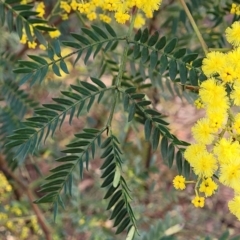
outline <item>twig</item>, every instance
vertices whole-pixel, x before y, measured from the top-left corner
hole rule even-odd
[[[203,50],[206,56],[208,52],[208,48],[202,36],[202,35],[199,30],[197,25],[196,24],[195,20],[193,19],[192,15],[189,10],[184,0],[179,0],[181,4],[182,5],[185,12],[195,32],[202,46]]]

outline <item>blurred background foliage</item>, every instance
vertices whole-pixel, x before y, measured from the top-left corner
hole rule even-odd
[[[99,105],[93,108],[86,118],[86,108],[81,114],[81,118],[73,120],[72,127],[65,121],[61,131],[57,131],[54,137],[48,139],[35,155],[27,157],[27,161],[17,169],[11,162],[12,152],[4,152],[3,147],[7,136],[12,134],[15,129],[21,127],[21,121],[32,114],[34,107],[45,103],[49,103],[52,97],[58,96],[59,90],[63,91],[69,88],[69,84],[74,83],[79,79],[86,80],[90,74],[98,76],[100,70],[104,69],[102,74],[106,84],[111,84],[111,79],[115,77],[118,64],[117,59],[121,49],[111,53],[101,53],[94,62],[90,61],[85,67],[81,59],[73,68],[73,59],[69,59],[67,63],[70,74],[59,77],[50,72],[41,84],[34,85],[30,92],[30,87],[24,85],[19,87],[16,81],[18,77],[12,70],[17,66],[17,60],[26,58],[27,54],[38,54],[44,56],[45,52],[39,49],[31,50],[20,44],[18,36],[15,31],[9,32],[4,24],[0,29],[0,124],[0,151],[0,239],[45,239],[43,227],[37,219],[36,214],[30,201],[42,196],[38,191],[44,177],[48,175],[48,170],[57,164],[53,160],[60,156],[60,152],[71,139],[74,133],[80,131],[84,126],[95,127],[101,126],[109,109],[105,100]],[[169,170],[166,164],[162,161],[159,151],[153,152],[144,139],[142,127],[136,122],[125,124],[127,116],[119,111],[115,116],[115,131],[118,135],[125,155],[125,163],[123,171],[131,189],[131,193],[134,198],[132,202],[140,233],[134,239],[144,240],[171,239],[239,239],[240,223],[228,212],[225,199],[230,199],[232,193],[225,189],[221,189],[217,195],[207,201],[207,206],[203,209],[195,209],[190,203],[190,197],[194,190],[190,188],[183,192],[176,192],[172,186],[172,180],[177,171],[176,166]],[[108,218],[108,214],[105,210],[107,201],[103,199],[104,193],[101,189],[100,172],[101,160],[97,157],[90,163],[89,171],[85,171],[83,180],[79,181],[78,173],[74,173],[73,197],[66,197],[68,203],[65,210],[60,209],[55,223],[53,223],[52,208],[47,205],[41,205],[41,210],[47,225],[51,227],[51,235],[54,240],[68,239],[111,240],[124,238],[124,234],[116,236],[111,227],[113,223]],[[201,112],[193,110],[191,105],[196,98],[196,94],[182,88],[179,84],[159,79],[158,83],[153,86],[150,82],[146,87],[145,91],[153,102],[154,107],[164,113],[173,131],[181,140],[190,141],[189,129]],[[230,14],[232,1],[224,0],[192,0],[186,2],[209,48],[227,47],[223,32],[238,16]],[[161,36],[165,36],[169,39],[177,36],[179,48],[187,46],[189,52],[196,52],[203,57],[202,49],[184,11],[178,1],[172,0],[163,0],[160,10],[156,12],[153,19],[146,21],[150,32],[158,31]],[[69,32],[79,32],[81,26],[90,24],[88,20],[75,14],[71,14],[69,20],[63,21],[54,18],[56,27],[62,32],[60,40],[69,40]],[[34,199],[29,198],[28,192],[19,190],[15,179],[11,174],[14,170],[15,177],[26,183],[28,190],[35,194]],[[120,33],[126,31],[124,27],[114,24],[114,30]],[[55,0],[44,1],[50,10],[55,5]],[[66,47],[61,50],[67,54],[71,49]],[[126,79],[126,86],[128,81],[133,76],[129,75]],[[107,63],[104,67],[100,65],[103,61]],[[180,122],[184,118],[187,122]]]

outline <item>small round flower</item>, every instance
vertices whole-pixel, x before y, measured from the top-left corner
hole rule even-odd
[[[195,197],[192,201],[192,203],[196,208],[201,207],[201,208],[204,207],[205,199],[204,197],[195,196]]]
[[[217,160],[215,158],[213,154],[206,152],[208,151],[204,151],[198,155],[195,160],[192,164],[193,168],[195,174],[201,177],[206,177],[204,178],[212,177],[212,176],[217,169],[218,168],[217,164]]]
[[[203,119],[199,119],[196,124],[192,127],[192,133],[195,140],[200,143],[205,144],[207,145],[212,143],[214,139],[213,130],[210,126],[210,124],[209,119],[205,118],[201,118]]]
[[[238,160],[237,158],[236,163],[228,164],[224,164],[222,165],[220,170],[219,181],[225,185],[230,187],[234,188],[238,186],[240,181],[240,169],[239,158]]]
[[[145,23],[145,19],[141,14],[137,14],[134,24],[134,28],[138,28],[137,29],[142,27]]]
[[[234,130],[235,130],[238,135],[240,135],[240,113],[236,114],[234,121],[233,126],[232,126]]]
[[[58,38],[61,34],[61,32],[57,29],[54,31],[50,31],[48,32],[50,37],[53,38]]]
[[[203,59],[203,63],[202,68],[203,71],[206,76],[212,76],[212,75],[217,73],[221,70],[222,66],[224,66],[226,62],[226,55],[223,53],[215,51],[208,53],[206,58]]]
[[[236,47],[240,46],[240,23],[239,21],[235,21],[231,26],[232,27],[228,27],[225,32],[226,33],[226,37],[227,41],[235,47]]]
[[[228,205],[230,212],[235,215],[238,219],[239,221],[240,219],[240,196],[235,196],[234,199],[229,202]]]
[[[207,197],[213,195],[216,189],[217,189],[217,184],[211,179],[213,178],[206,178],[208,179],[204,179],[201,184],[199,190],[201,192],[205,193],[206,198]]]
[[[240,154],[240,146],[238,142],[237,141],[233,141],[231,138],[227,139],[225,138],[221,138],[218,143],[217,142],[213,149],[214,154],[218,157],[218,160],[220,164],[229,164],[237,161],[235,160],[238,159]]]
[[[234,90],[232,91],[230,96],[233,101],[234,105],[239,106],[240,106],[240,85],[238,82],[234,84],[233,88]]]
[[[179,189],[182,190],[186,188],[185,182],[185,178],[181,175],[177,175],[174,179],[173,181],[173,185],[175,189]]]
[[[199,98],[195,100],[194,104],[198,110],[199,109],[204,108],[204,105],[200,98]]]
[[[185,159],[189,162],[192,167],[195,161],[197,156],[204,151],[206,151],[206,146],[202,144],[193,144],[189,146],[188,146],[185,151],[184,154]]]

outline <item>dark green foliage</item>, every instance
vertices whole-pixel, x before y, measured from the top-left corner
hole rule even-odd
[[[73,64],[76,64],[82,55],[85,50],[86,52],[84,59],[84,63],[87,64],[89,60],[91,55],[97,56],[101,50],[105,45],[104,51],[107,52],[110,48],[112,51],[116,48],[118,44],[118,40],[122,40],[125,38],[118,37],[110,25],[105,24],[106,32],[96,26],[92,26],[93,30],[83,28],[82,32],[86,35],[74,33],[71,34],[73,38],[77,40],[77,42],[71,41],[63,41],[62,44],[76,49],[78,49],[68,55],[62,56],[61,51],[61,45],[59,40],[54,40],[48,47],[48,56],[50,60],[50,64],[45,58],[39,56],[31,55],[28,56],[35,62],[29,61],[19,61],[19,67],[14,70],[15,73],[20,74],[26,74],[20,79],[19,83],[20,85],[26,82],[31,79],[31,85],[32,85],[38,82],[42,82],[46,76],[50,66],[55,75],[61,77],[60,69],[66,74],[70,73],[64,60],[74,54],[78,54]],[[29,31],[28,38],[32,38],[30,32],[29,25],[25,25],[27,34]],[[56,29],[52,29],[44,27],[43,31],[51,31]],[[58,60],[54,60],[54,55],[58,56]],[[36,30],[43,26],[36,26]],[[99,87],[104,87],[103,84]],[[90,89],[93,90],[93,88]]]
[[[90,129],[83,129],[83,132],[76,135],[78,139],[82,139],[77,143],[79,144],[74,143],[68,144],[66,150],[71,149],[76,149],[76,151],[70,152],[78,155],[69,155],[56,159],[57,162],[61,162],[62,164],[50,170],[53,173],[47,177],[45,183],[41,187],[41,191],[47,194],[34,202],[38,203],[42,203],[51,202],[58,205],[59,203],[59,198],[63,188],[66,187],[68,192],[71,196],[71,191],[72,185],[67,183],[71,181],[73,171],[79,166],[81,166],[79,170],[80,170],[80,177],[83,173],[83,164],[85,164],[88,169],[88,163],[90,159],[89,154],[88,154],[90,150],[93,143],[97,141],[97,140],[106,129],[105,128],[100,131],[96,129],[88,130]],[[62,152],[68,152],[67,150]],[[91,131],[91,133],[87,132]],[[53,191],[54,186],[54,193]]]
[[[16,157],[21,164],[29,152],[34,152],[42,141],[47,139],[50,133],[52,136],[55,132],[58,125],[60,129],[67,114],[71,115],[70,116],[70,124],[75,114],[78,115],[86,104],[89,111],[95,99],[94,97],[102,93],[103,94],[107,91],[111,90],[111,88],[102,88],[100,89],[94,85],[86,82],[81,82],[81,86],[71,85],[71,88],[77,92],[73,93],[75,92],[65,91],[61,93],[68,98],[52,98],[58,104],[46,104],[41,108],[35,109],[35,116],[27,119],[28,120],[24,123],[26,127],[21,130],[23,131],[16,130],[14,134],[6,145],[7,150],[17,147],[15,150],[18,154]],[[71,152],[78,151],[75,147],[84,146],[88,145],[88,141],[78,141],[75,143],[69,144],[68,146],[71,150]],[[24,133],[24,138],[20,140],[20,136]],[[85,135],[84,138],[85,139],[90,137],[90,135]],[[75,113],[75,108],[77,108],[79,112]]]
[[[0,24],[4,25],[5,13],[6,15],[6,20],[8,28],[10,32],[13,30],[15,24],[16,26],[16,30],[21,40],[22,34],[24,28],[29,40],[33,41],[34,40],[30,30],[30,26],[31,26],[33,30],[38,41],[42,44],[46,46],[47,46],[47,44],[43,35],[42,31],[46,31],[46,32],[55,30],[55,28],[45,27],[37,24],[47,23],[47,21],[37,17],[35,16],[39,13],[32,11],[34,7],[34,5],[29,4],[25,5],[21,4],[20,6],[20,1],[6,1],[0,3],[0,13],[1,19]]]
[[[135,218],[129,202],[130,191],[125,180],[124,179],[121,173],[122,158],[122,154],[119,148],[119,143],[115,135],[110,135],[103,143],[101,146],[103,149],[105,148],[104,152],[100,158],[105,158],[104,162],[101,169],[106,169],[102,174],[101,178],[106,178],[103,182],[101,187],[106,187],[110,185],[104,198],[107,199],[111,197],[108,204],[107,209],[108,210],[114,207],[111,215],[110,219],[115,219],[114,223],[114,227],[117,227],[116,233],[118,234],[126,229],[130,223],[135,225]],[[123,217],[128,216],[125,218]]]
[[[167,123],[161,113],[152,108],[151,103],[141,89],[152,87],[155,77],[166,78],[170,85],[169,77],[173,83],[188,84],[197,85],[199,78],[201,63],[202,59],[197,59],[197,54],[187,52],[186,48],[179,48],[177,37],[169,40],[164,36],[160,37],[158,31],[150,35],[149,29],[138,30],[133,40],[118,36],[110,25],[104,23],[104,28],[93,25],[89,28],[81,28],[81,33],[71,33],[72,39],[65,41],[54,40],[49,45],[47,51],[47,58],[41,56],[29,55],[30,60],[19,61],[19,66],[13,71],[17,74],[24,74],[18,84],[23,84],[30,80],[30,85],[43,82],[50,67],[55,75],[61,76],[60,72],[69,73],[65,59],[76,53],[75,64],[81,57],[85,64],[102,53],[107,56],[108,52],[113,52],[118,45],[118,41],[123,41],[131,47],[128,51],[128,60],[131,66],[132,75],[123,72],[121,86],[115,86],[116,75],[119,71],[119,62],[115,59],[104,59],[103,69],[100,75],[104,74],[107,68],[113,73],[113,86],[107,87],[103,81],[95,76],[91,76],[91,81],[81,81],[77,84],[70,85],[70,90],[61,90],[61,96],[52,98],[53,102],[38,108],[25,96],[20,93],[18,87],[10,86],[21,99],[29,106],[34,108],[34,115],[23,122],[20,129],[16,129],[9,137],[5,147],[7,151],[14,150],[16,154],[14,158],[18,164],[22,164],[28,154],[34,153],[36,149],[59,129],[69,114],[69,124],[71,124],[74,117],[79,117],[83,110],[89,112],[94,104],[101,101],[107,91],[110,93],[106,96],[111,104],[114,95],[122,99],[124,109],[128,115],[127,121],[144,125],[145,139],[151,143],[152,150],[156,151],[159,146],[164,161],[171,168],[176,158],[177,170],[187,176],[190,172],[190,166],[183,158],[181,150],[175,151],[180,146],[187,146],[188,144],[179,140],[171,134]],[[125,230],[135,232],[136,226],[134,213],[130,205],[131,193],[127,183],[122,173],[123,155],[118,139],[112,132],[111,126],[107,125],[100,130],[92,128],[84,128],[82,132],[75,134],[75,139],[66,145],[66,149],[61,151],[63,155],[57,158],[56,162],[61,164],[51,170],[40,190],[45,195],[36,201],[36,203],[53,203],[54,209],[54,219],[57,214],[59,204],[63,207],[62,195],[72,195],[73,174],[77,168],[82,179],[84,168],[88,170],[89,162],[95,155],[95,149],[98,145],[102,149],[101,158],[105,160],[100,168],[103,172],[101,176],[102,181],[101,188],[107,188],[104,198],[108,203],[106,209],[112,211],[110,218],[114,220],[117,235]],[[21,28],[24,28],[29,36],[29,24],[21,20],[17,23],[19,35],[23,34]],[[61,49],[61,44],[75,49],[70,54],[63,56]],[[32,23],[39,22],[32,11],[22,13],[23,17],[29,15],[33,17],[28,20]],[[36,26],[36,30],[51,31],[55,29]],[[14,23],[11,23],[11,10],[7,26],[11,28]],[[109,136],[101,143],[104,131]],[[143,82],[150,77],[151,83]],[[15,10],[22,8],[16,5]],[[16,19],[22,19],[18,15]]]
[[[142,64],[149,69],[149,76],[152,80],[154,75],[161,74],[159,75],[164,75],[166,71],[168,72],[171,80],[175,82],[177,77],[180,77],[181,82],[183,85],[188,84],[197,85],[199,79],[200,69],[198,69],[201,65],[201,59],[196,59],[199,54],[195,53],[186,54],[186,48],[177,49],[177,38],[173,38],[173,39],[167,42],[165,35],[159,39],[159,35],[157,31],[150,37],[147,28],[142,33],[140,29],[135,35],[133,43],[133,51],[129,51],[128,55],[133,57],[134,61],[140,58],[140,64]],[[140,69],[144,68],[140,65]]]

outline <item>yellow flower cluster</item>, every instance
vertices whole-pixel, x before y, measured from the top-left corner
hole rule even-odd
[[[232,3],[232,4],[230,12],[232,14],[240,15],[240,5],[238,4]]]
[[[230,109],[235,106],[240,106],[240,22],[234,22],[231,27],[226,29],[226,39],[234,48],[227,53],[217,52],[209,52],[203,62],[202,69],[208,80],[201,82],[199,93],[199,99],[194,103],[198,108],[203,107],[206,113],[204,118],[199,119],[196,124],[192,127],[192,134],[196,143],[187,147],[184,153],[184,157],[188,161],[194,172],[198,177],[195,183],[195,191],[196,195],[192,202],[195,207],[204,207],[204,198],[213,195],[217,189],[217,184],[213,181],[213,177],[219,178],[219,182],[233,189],[235,193],[235,197],[228,205],[231,212],[240,220],[240,207],[239,209],[240,199],[240,113],[234,114]],[[185,189],[176,186],[174,182],[178,176],[173,181],[174,187],[178,189]],[[205,196],[200,196],[201,192]]]
[[[20,39],[20,43],[25,44],[27,44],[28,48],[33,49],[35,49],[38,45],[35,38],[33,29],[35,25],[49,27],[48,25],[44,24],[34,24],[30,25],[30,31],[32,38],[32,40],[29,40],[25,30],[24,28],[23,31],[22,38]],[[39,13],[38,14],[37,16],[40,18],[43,18],[45,14],[45,7],[44,2],[36,2],[35,11]],[[56,29],[55,31],[49,31],[48,33],[51,38],[56,38],[60,36],[61,35],[60,31]],[[47,49],[46,48],[44,45],[40,44],[39,43],[39,48],[43,50]],[[19,3],[24,4],[26,4],[30,2],[26,0],[23,0]]]
[[[4,199],[6,194],[12,191],[12,187],[7,180],[5,176],[1,171],[0,174],[0,203],[1,203],[3,199]]]
[[[159,9],[162,0],[103,0],[88,0],[83,1],[77,0],[69,0],[67,1],[60,1],[60,7],[63,11],[61,14],[63,20],[68,19],[68,14],[72,11],[78,11],[82,14],[86,15],[86,16],[91,22],[99,17],[100,20],[105,22],[110,23],[112,19],[111,16],[113,14],[116,21],[121,24],[125,24],[130,18],[132,12],[135,7],[142,11],[146,18],[153,18],[153,12]],[[145,24],[145,19],[141,13],[137,15],[135,23],[135,28],[139,28]]]

